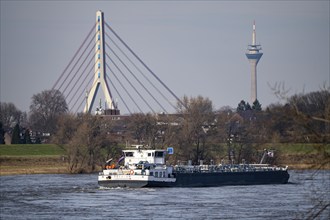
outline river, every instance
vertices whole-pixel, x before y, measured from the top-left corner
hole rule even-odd
[[[312,214],[311,210],[320,201],[330,203],[330,171],[290,171],[290,183],[282,185],[234,186],[196,188],[144,188],[140,189],[118,188],[102,188],[97,185],[97,174],[81,175],[65,175],[61,174],[51,175],[28,175],[0,176],[1,194],[0,219],[303,219]],[[328,207],[318,219],[330,219],[330,207]]]

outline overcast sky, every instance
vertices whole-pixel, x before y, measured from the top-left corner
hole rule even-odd
[[[240,100],[250,101],[250,66],[245,54],[247,45],[251,43],[253,21],[256,20],[257,42],[261,44],[264,53],[258,65],[258,99],[263,107],[279,101],[273,94],[269,86],[284,81],[286,89],[290,89],[290,94],[320,90],[325,83],[329,86],[330,75],[329,70],[329,31],[329,1],[159,1],[85,1],[81,2],[75,1],[1,1],[1,30],[1,55],[0,102],[13,102],[21,111],[28,111],[32,96],[46,89],[51,89],[95,22],[95,14],[97,10],[103,10],[106,21],[162,80],[179,98],[185,95],[194,97],[199,95],[209,98],[217,109],[226,106],[236,107]]]

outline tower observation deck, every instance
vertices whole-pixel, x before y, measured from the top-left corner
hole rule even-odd
[[[251,67],[251,103],[255,102],[257,99],[257,65],[259,61],[263,54],[264,53],[260,52],[261,48],[261,45],[258,45],[256,42],[256,30],[255,21],[253,25],[252,40],[252,44],[248,45],[246,56],[248,59],[250,63]]]

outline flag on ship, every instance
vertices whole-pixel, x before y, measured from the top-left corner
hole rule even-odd
[[[267,157],[274,157],[274,152],[272,151],[268,151],[267,155],[269,156]]]
[[[123,155],[124,156],[120,157],[117,163],[118,164],[122,161],[124,160],[125,156]]]

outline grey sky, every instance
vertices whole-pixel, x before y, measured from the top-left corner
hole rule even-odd
[[[53,86],[94,23],[96,10],[104,11],[106,21],[149,66],[179,97],[200,95],[211,99],[216,109],[226,106],[236,107],[240,100],[250,101],[250,66],[245,54],[247,45],[251,43],[252,27],[253,20],[256,20],[257,40],[262,46],[264,54],[258,65],[258,98],[263,107],[279,101],[273,94],[268,84],[273,85],[277,82],[284,82],[286,87],[292,89],[290,94],[320,90],[324,83],[329,84],[330,77],[329,68],[329,24],[329,1],[190,1],[172,1],[168,2],[132,1],[89,1],[77,2],[53,1],[49,2],[33,1],[1,1],[1,30],[1,59],[0,98],[1,102],[13,102],[21,111],[28,111],[32,95]]]

